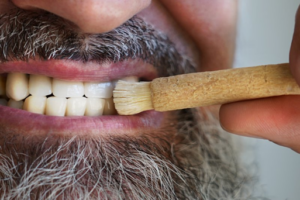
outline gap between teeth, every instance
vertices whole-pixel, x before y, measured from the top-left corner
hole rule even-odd
[[[82,82],[66,81],[39,75],[31,75],[20,73],[10,73],[6,75],[0,75],[0,105],[8,106],[13,108],[22,109],[34,113],[52,116],[91,116],[112,115],[116,115],[117,113],[114,106],[112,95],[115,84],[115,82]],[[131,77],[126,77],[120,80],[137,82],[138,78],[133,76]]]

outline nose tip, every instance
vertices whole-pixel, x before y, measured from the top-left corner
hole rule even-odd
[[[119,26],[136,14],[148,6],[151,2],[151,0],[85,0],[19,0],[12,0],[13,3],[20,8],[25,9],[38,9],[47,11],[59,16],[72,22],[80,28],[83,32],[88,33],[101,33],[109,31]]]

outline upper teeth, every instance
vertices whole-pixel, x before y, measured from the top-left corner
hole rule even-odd
[[[29,75],[21,73],[10,73],[7,75],[0,75],[0,105],[6,105],[10,107],[22,109],[30,112],[54,116],[90,116],[111,115],[116,114],[116,113],[112,99],[112,94],[114,87],[114,82],[82,82],[66,81],[39,75]],[[138,77],[127,77],[122,80],[131,81],[138,81]],[[9,98],[8,102],[5,96]],[[52,98],[48,96],[52,94]]]
[[[81,97],[83,96],[85,92],[84,91],[83,82],[74,82],[66,81],[55,79],[53,79],[53,85],[52,83],[53,91],[53,95],[57,97]]]
[[[105,83],[85,83],[84,86],[85,94],[87,97],[100,98],[111,98],[114,86],[111,82],[107,82]]]
[[[46,96],[52,94],[52,81],[50,77],[48,77],[40,75],[30,75],[29,84],[29,92],[31,95],[38,96]]]
[[[29,95],[28,84],[28,78],[26,74],[18,73],[11,73],[7,75],[6,89],[6,93],[8,97],[16,101],[19,101],[25,98]]]

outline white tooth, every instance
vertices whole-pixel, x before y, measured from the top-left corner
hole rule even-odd
[[[93,82],[86,82],[85,84],[84,82],[85,90],[85,96],[95,98],[111,98],[113,93],[114,85],[112,82],[101,82],[103,83],[97,82],[99,83]]]
[[[138,82],[139,80],[140,79],[136,76],[127,76],[129,77],[125,77],[121,79],[119,80],[121,80],[129,82]]]
[[[23,106],[24,102],[22,101],[15,101],[11,99],[9,100],[7,105],[10,107],[18,109],[23,109]]]
[[[51,116],[65,116],[66,108],[67,104],[67,100],[66,98],[56,97],[49,97],[51,98],[47,98],[46,105],[46,115]]]
[[[100,116],[104,113],[103,112],[105,101],[104,99],[94,98],[87,98],[87,102],[86,107],[85,116]]]
[[[86,105],[87,99],[83,97],[78,97],[80,98],[69,98],[67,101],[66,117],[67,116],[84,116],[86,108]]]
[[[41,97],[31,96],[27,98],[26,99],[24,103],[23,108],[23,109],[30,112],[39,114],[43,114],[45,113],[46,101],[47,98],[45,97]]]
[[[105,103],[104,108],[103,115],[116,115],[117,113],[117,111],[116,111],[114,103],[112,98],[108,99],[105,99]]]
[[[30,75],[29,82],[29,93],[34,96],[46,96],[51,94],[52,92],[52,87],[51,78],[46,76],[38,75]]]
[[[6,77],[4,75],[0,75],[0,96],[5,96],[6,92],[5,93],[6,88],[5,90],[6,87],[5,84],[6,86]]]
[[[52,86],[53,91],[53,95],[57,97],[83,97],[84,93],[84,87],[82,82],[76,82],[66,81],[55,79],[53,79],[53,88]]]
[[[9,73],[7,77],[6,88],[6,95],[12,99],[16,101],[19,101],[26,98],[29,94],[28,87],[28,77],[26,74],[20,73]]]
[[[3,106],[7,106],[7,100],[5,99],[0,98],[0,105]]]

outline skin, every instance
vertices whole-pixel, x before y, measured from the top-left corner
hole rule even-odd
[[[177,1],[171,0],[162,0],[158,2],[131,0],[122,1],[112,0],[100,0],[102,1],[90,0],[83,1],[75,0],[68,0],[62,1],[54,0],[50,1],[46,0],[12,0],[12,3],[7,1],[1,9],[5,11],[4,6],[10,7],[17,6],[23,9],[28,9],[37,11],[42,10],[46,10],[74,23],[78,27],[80,31],[87,33],[101,33],[106,32],[115,28],[134,15],[142,15],[146,20],[154,22],[154,26],[158,26],[162,31],[171,33],[170,29],[159,25],[159,21],[153,16],[143,14],[150,9],[156,9],[166,18],[166,22],[171,22],[177,31],[181,29],[185,30],[184,33],[176,35],[169,34],[175,43],[182,49],[187,51],[191,51],[196,61],[199,54],[202,62],[197,62],[200,71],[222,69],[230,67],[233,59],[234,47],[237,2],[229,0],[216,0],[212,1],[200,0],[195,1],[193,0]],[[298,106],[299,96],[290,96],[288,97],[279,97],[228,104],[221,107],[220,114],[220,120],[223,128],[231,132],[242,135],[267,139],[279,144],[300,152],[300,134],[299,130],[300,106]],[[298,11],[294,37],[292,44],[290,56],[291,69],[297,81],[300,83],[300,63],[298,58],[300,49],[300,15]],[[181,45],[187,40],[188,48]]]
[[[209,1],[202,0],[194,1],[196,0],[179,1],[165,0],[157,1],[145,0],[141,1],[137,0],[128,0],[124,1],[112,0],[103,0],[99,1],[93,0],[84,0],[86,1],[72,0],[60,1],[56,0],[52,1],[46,0],[11,0],[15,5],[23,9],[36,10],[46,10],[72,22],[83,32],[88,33],[103,33],[111,30],[117,27],[134,15],[142,15],[148,19],[154,26],[160,26],[159,28],[170,35],[172,33],[168,29],[174,29],[174,27],[164,27],[159,25],[162,18],[169,23],[170,21],[175,28],[176,32],[181,32],[177,30],[182,28],[185,30],[183,34],[193,40],[197,46],[197,51],[201,53],[202,70],[212,70],[231,67],[233,58],[234,48],[237,1],[226,0],[226,1],[219,0]],[[215,12],[219,15],[212,17],[207,13]],[[174,38],[177,43],[181,42],[182,38]],[[211,59],[216,53],[219,55],[217,59]],[[197,12],[197,16],[189,14]],[[154,17],[154,13],[159,15],[159,17]],[[151,14],[147,11],[151,10]],[[143,13],[148,12],[147,15]]]
[[[24,1],[2,1],[2,12],[7,12],[8,9],[16,6],[20,8],[38,12],[45,10],[71,22],[74,26],[76,31],[83,33],[104,33],[114,29],[125,22],[131,17],[136,15],[157,30],[168,36],[182,55],[188,57],[197,67],[199,71],[222,69],[231,67],[234,53],[235,28],[236,20],[236,10],[237,2],[230,0],[189,0],[180,2],[168,1],[151,1],[153,2],[133,0],[126,1],[76,0],[52,1],[54,0]],[[225,139],[224,145],[228,148],[228,152],[224,149],[220,143],[212,142],[219,148],[220,152],[209,145],[194,145],[196,138],[205,143],[209,143],[205,136],[198,134],[198,123],[192,123],[190,114],[184,114],[179,115],[183,121],[177,119],[177,114],[167,112],[163,114],[163,119],[152,117],[158,123],[153,125],[148,123],[152,120],[143,120],[143,124],[150,125],[142,130],[130,127],[127,129],[122,127],[117,130],[111,131],[110,135],[116,132],[126,134],[125,140],[129,143],[131,139],[141,138],[140,142],[132,142],[144,148],[145,144],[145,138],[149,136],[152,148],[161,149],[162,146],[163,152],[157,152],[158,156],[150,156],[155,153],[149,153],[153,167],[159,174],[164,173],[165,169],[159,170],[156,166],[155,158],[159,156],[164,156],[168,159],[174,159],[176,154],[187,155],[192,162],[185,158],[173,162],[181,168],[188,170],[188,165],[194,166],[198,166],[197,158],[201,160],[201,164],[217,158],[224,159],[225,162],[232,161],[230,157],[235,156]],[[54,123],[51,127],[51,133],[44,144],[40,131],[45,131],[48,135],[47,128],[32,129],[32,124],[28,123],[30,129],[37,133],[36,137],[22,126],[17,127],[22,130],[15,131],[22,135],[27,134],[28,142],[21,141],[19,145],[17,139],[13,138],[12,147],[8,147],[8,153],[1,149],[1,153],[10,157],[15,153],[9,151],[16,149],[17,154],[28,155],[27,152],[36,152],[35,155],[25,156],[23,160],[19,159],[17,163],[21,163],[25,165],[33,163],[39,163],[39,156],[45,154],[44,145],[48,153],[48,146],[58,140],[56,136],[57,131],[52,128],[62,123]],[[215,189],[221,194],[227,187],[230,193],[234,193],[223,180],[231,181],[237,179],[235,175],[236,165],[234,168],[225,166],[220,171],[214,161],[209,164],[204,164],[203,169],[199,167],[199,172],[192,172],[200,178],[200,174],[206,170],[205,177],[213,170],[210,168],[217,168],[219,178],[213,173],[214,180],[219,187]],[[83,155],[83,162],[88,165],[91,163],[101,163],[94,166],[97,166],[108,161],[117,161],[115,166],[124,165],[132,165],[131,162],[124,162],[118,159],[116,154],[124,155],[124,151],[119,143],[107,148],[116,153],[103,153],[107,155],[113,155],[112,158],[104,160],[93,156],[87,163],[85,155],[80,149],[80,155]],[[92,135],[91,127],[88,128],[88,132],[81,132],[79,123],[66,130],[62,130],[63,134],[67,137],[79,130],[83,135],[85,143],[79,139],[76,143],[83,144],[84,149],[91,150]],[[203,185],[201,184],[187,183],[196,181],[199,178],[191,178],[187,177],[187,182],[184,183],[184,187],[188,190],[193,190],[193,185]],[[137,152],[134,146],[129,148],[125,146],[131,156],[137,155],[137,162],[143,161]],[[213,138],[219,136],[214,136],[219,128],[215,126],[202,131],[207,133]],[[158,187],[170,186],[170,182],[160,185],[163,181],[152,176],[152,172],[150,171],[152,182],[159,182]],[[52,179],[48,177],[46,179],[41,177],[48,174],[33,175],[35,171],[31,173],[32,170],[28,170],[32,177],[47,181]],[[177,128],[177,121],[185,132],[187,127],[189,131],[181,137]],[[103,177],[100,173],[103,173],[97,168],[89,167],[91,174],[99,174]],[[99,142],[106,138],[98,135],[94,138],[95,144],[103,144]],[[75,187],[77,183],[81,184],[81,180],[91,180],[89,174],[76,181]],[[125,183],[118,181],[126,193],[128,183],[125,178]],[[39,192],[43,184],[38,185],[33,181],[29,181]],[[6,125],[0,126],[6,135],[10,135]],[[27,184],[25,188],[17,179],[20,189],[32,188]],[[97,130],[107,134],[107,127],[102,129],[97,126]],[[141,174],[149,173],[147,168],[141,167]],[[20,176],[27,176],[26,170],[20,169]],[[123,123],[114,123],[113,128],[118,129]],[[47,184],[53,191],[57,191],[52,184]],[[77,159],[76,153],[72,148],[70,152]],[[206,146],[208,153],[202,152],[203,146]],[[182,146],[183,151],[178,151],[176,146]],[[195,153],[196,160],[192,158],[190,152]],[[193,146],[186,146],[186,142],[188,144],[191,139]],[[60,181],[58,181],[58,187],[65,189],[65,186],[61,186]],[[100,146],[94,151],[102,153]],[[54,164],[53,171],[56,171],[59,167]],[[60,179],[64,180],[66,175],[60,175]],[[216,16],[211,17],[210,13],[217,13]],[[82,166],[79,162],[80,169],[78,173],[81,173]],[[42,169],[48,171],[49,167],[46,166]],[[48,157],[57,157],[50,153]],[[60,65],[63,70],[67,66]],[[224,155],[228,155],[229,159],[225,159]],[[112,167],[113,172],[118,167]],[[63,166],[62,174],[64,174],[65,169]],[[164,148],[165,145],[173,148]],[[54,146],[52,151],[57,152]],[[86,190],[85,184],[81,187]],[[210,180],[209,184],[215,185]],[[28,68],[34,68],[31,64]],[[144,137],[137,135],[142,133]],[[110,142],[103,140],[105,144]],[[71,164],[72,168],[77,164]],[[141,186],[137,182],[136,187]],[[160,167],[162,162],[158,161]],[[197,12],[197,15],[190,14]],[[85,68],[80,64],[80,68]],[[130,118],[122,116],[128,120]],[[191,134],[195,132],[195,137]],[[128,156],[128,160],[133,159]],[[55,174],[55,179],[57,180],[57,175]],[[212,196],[216,192],[211,192]],[[204,120],[198,121],[204,123]],[[43,161],[46,165],[49,163]],[[234,161],[229,164],[235,164]],[[116,176],[121,178],[125,176],[123,176]],[[117,138],[119,141],[122,137]],[[56,68],[52,65],[52,69]],[[39,150],[40,146],[44,146]],[[148,185],[148,177],[146,182]],[[240,180],[236,181],[240,184]],[[76,119],[71,122],[76,122]],[[38,123],[40,128],[41,123]],[[59,157],[57,162],[60,162]],[[11,161],[6,162],[11,164]],[[105,185],[101,188],[106,188]],[[142,191],[139,188],[138,192]],[[58,119],[62,122],[64,120]],[[118,118],[113,116],[112,118]],[[134,165],[138,169],[139,167]]]
[[[135,14],[146,22],[150,24],[160,31],[167,35],[181,53],[189,57],[200,71],[214,70],[227,68],[231,67],[234,54],[234,49],[237,2],[230,0],[216,0],[212,1],[200,0],[177,1],[177,2],[165,0],[143,1],[132,0],[122,1],[97,1],[93,0],[77,1],[72,0],[60,1],[38,0],[1,0],[0,11],[7,12],[7,10],[15,7],[36,12],[46,11],[54,14],[70,22],[74,25],[78,32],[87,33],[104,33],[114,29],[125,22]],[[213,17],[207,13],[215,12],[219,14]],[[190,14],[197,12],[197,15]]]
[[[135,15],[140,17],[160,31],[166,34],[175,44],[178,50],[185,55],[189,56],[197,66],[199,71],[216,70],[220,69],[231,68],[234,54],[236,26],[237,1],[233,0],[186,0],[182,1],[178,0],[158,0],[154,1],[146,0],[125,0],[121,1],[115,0],[38,0],[2,0],[0,3],[0,13],[4,13],[9,9],[16,7],[36,12],[47,11],[69,21],[76,27],[79,32],[86,33],[104,33],[114,29],[125,22],[130,18]],[[279,97],[267,99],[235,103],[222,106],[220,112],[220,118],[223,128],[231,132],[252,137],[257,137],[271,140],[281,145],[287,146],[299,152],[300,150],[299,145],[300,135],[297,131],[299,112],[300,107],[297,103],[300,97],[293,96],[291,97]],[[298,42],[297,25],[291,53],[291,66],[296,77]],[[164,117],[164,124],[168,123],[172,126],[173,119],[170,117]],[[214,107],[210,109],[218,112],[218,108]],[[23,143],[27,146],[34,146],[29,143]],[[155,134],[160,134],[157,127]],[[91,137],[91,134],[87,133],[87,137]],[[172,134],[177,130],[171,130]],[[214,152],[210,148],[209,153]],[[221,146],[222,153],[225,153]],[[167,138],[172,140],[172,136]],[[155,141],[159,146],[159,141]]]

